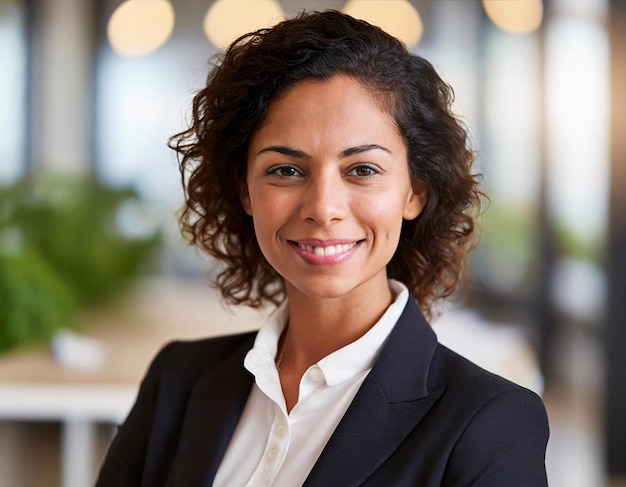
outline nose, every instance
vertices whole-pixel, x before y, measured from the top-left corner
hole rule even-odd
[[[314,222],[320,225],[326,225],[335,221],[342,220],[346,215],[349,199],[348,191],[340,175],[329,171],[322,174],[311,175],[307,181],[303,197],[300,208],[300,215],[302,219]]]

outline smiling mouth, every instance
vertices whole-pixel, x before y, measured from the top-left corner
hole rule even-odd
[[[348,252],[356,246],[360,242],[351,242],[353,243],[342,244],[323,246],[316,246],[294,242],[297,246],[301,249],[319,256],[332,256]]]

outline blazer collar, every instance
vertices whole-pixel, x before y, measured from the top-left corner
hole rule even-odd
[[[365,380],[310,473],[304,485],[308,487],[332,485],[352,486],[362,484],[392,453],[422,419],[443,392],[444,386],[428,389],[428,380],[430,365],[437,347],[436,336],[413,300],[409,299],[404,311],[389,337],[374,367]]]

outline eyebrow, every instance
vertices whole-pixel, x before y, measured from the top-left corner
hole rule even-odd
[[[390,154],[391,154],[391,151],[383,146],[376,144],[370,144],[349,148],[341,152],[340,157],[344,158],[348,157],[352,155],[358,154],[372,150],[381,150]]]
[[[264,148],[257,153],[257,155],[268,152],[275,152],[292,157],[300,159],[305,159],[310,158],[305,152],[287,147],[283,146],[270,146],[265,148]]]
[[[302,151],[283,146],[269,146],[260,150],[257,155],[268,152],[275,152],[299,159],[307,159],[311,156]],[[340,158],[346,158],[353,155],[362,153],[373,150],[381,150],[390,154],[392,154],[390,150],[378,144],[368,144],[349,148],[344,150],[340,154]]]

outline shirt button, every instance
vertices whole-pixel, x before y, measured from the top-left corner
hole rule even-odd
[[[314,367],[310,372],[310,376],[312,380],[316,381],[316,382],[321,380],[323,377],[322,371],[317,367]]]
[[[279,424],[276,429],[276,433],[279,437],[283,437],[285,433],[285,427],[283,424]]]
[[[277,453],[277,449],[274,447],[272,447],[268,452],[268,456],[270,459],[274,459],[276,457]]]

